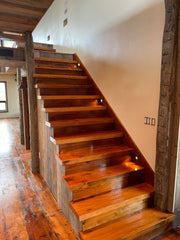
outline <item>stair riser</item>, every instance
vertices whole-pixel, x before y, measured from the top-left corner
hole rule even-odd
[[[42,58],[46,58],[57,59],[70,60],[74,60],[74,56],[75,55],[71,54],[57,53],[59,52],[52,53],[40,52],[37,54],[35,54],[35,58],[40,58],[38,57]],[[47,61],[42,61],[45,62]]]
[[[48,61],[50,62],[46,61],[37,60],[35,61],[36,65],[40,65],[44,66],[53,67],[68,68],[77,68],[77,64],[76,63],[60,62],[54,62]]]
[[[93,229],[93,228],[101,226],[101,225],[109,223],[115,220],[126,216],[131,214],[131,215],[135,213],[151,206],[152,206],[152,201],[153,197],[148,194],[147,195],[141,196],[142,197],[136,199],[132,199],[128,201],[124,204],[123,205],[113,209],[101,214],[97,214],[97,216],[84,220],[80,223],[82,223],[82,230],[85,231]]]
[[[123,140],[123,138],[121,137],[118,138],[105,139],[99,140],[98,140],[83,142],[76,143],[72,143],[57,145],[56,148],[56,154],[60,154],[61,151],[66,152],[64,151],[68,151],[68,146],[69,148],[69,150],[76,149],[77,147],[81,147],[79,148],[90,145],[93,147],[94,144],[101,145],[105,140],[107,143],[109,139],[109,143],[111,144],[111,142],[119,142],[119,144],[122,144]]]
[[[53,128],[54,135],[52,136],[56,138],[57,137],[69,136],[73,135],[89,133],[93,132],[97,132],[109,130],[114,130],[114,125],[113,123],[109,123],[105,124],[103,123],[98,124],[85,126],[75,126],[61,127],[57,127]]]
[[[87,149],[91,150],[98,147],[104,146],[106,148],[110,148],[110,149],[115,145],[121,145],[123,143],[122,138],[116,139],[117,138],[113,139],[106,139],[99,141],[91,141],[89,142],[68,144],[66,145],[60,146],[60,150],[64,152],[65,153],[70,152],[68,151],[79,149],[80,147],[89,148]],[[81,155],[78,156],[81,157]]]
[[[58,88],[41,88],[40,91],[40,95],[91,95],[95,94],[95,92],[93,88],[89,87],[90,88],[68,88],[64,89]]]
[[[35,71],[36,74],[46,74],[61,75],[69,75],[82,76],[84,75],[83,71],[74,70],[70,70],[62,69],[64,70],[59,69],[61,70],[51,68],[51,69],[36,68]]]
[[[73,119],[77,118],[78,115],[78,118],[86,118],[103,117],[107,117],[107,112],[104,110],[97,110],[99,111],[95,110],[97,111],[91,111],[77,112],[61,113],[63,112],[59,113],[46,113],[47,115],[47,119],[45,120],[50,121],[62,120],[69,119]]]
[[[65,78],[64,79],[62,78],[38,78],[40,77],[36,78],[36,83],[41,83],[48,84],[46,83],[50,84],[48,83],[56,84],[75,85],[89,85],[90,83],[91,82],[87,79],[73,79],[67,78],[69,79]]]
[[[97,106],[98,104],[98,100],[84,99],[86,100],[40,100],[44,102],[43,107],[47,108],[52,107],[65,107],[82,106]]]
[[[104,159],[99,159],[90,161],[82,162],[84,163],[74,164],[68,165],[64,164],[63,169],[63,174],[65,175],[82,172],[83,171],[91,171],[91,170],[105,167],[114,166],[112,165],[123,163],[128,157],[131,158],[131,156],[125,154],[130,154],[130,151],[125,151],[123,152],[118,154],[118,153],[113,154],[111,157],[108,155],[103,158]],[[122,156],[122,155],[126,155],[127,156]]]
[[[72,199],[73,201],[77,201],[83,199],[103,193],[117,189],[123,188],[144,182],[144,170],[140,170],[133,172],[123,176],[122,175],[118,177],[118,176],[113,177],[99,180],[99,181],[89,183],[88,185],[80,186],[78,190],[76,190],[72,191]]]

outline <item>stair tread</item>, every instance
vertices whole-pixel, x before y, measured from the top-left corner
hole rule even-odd
[[[79,72],[84,71],[80,68],[66,67],[67,68],[62,67],[54,66],[56,67],[52,66],[46,66],[39,64],[38,64],[34,66],[36,67],[34,68],[39,69],[54,70],[61,70],[66,71],[64,70],[71,71],[75,71]]]
[[[81,99],[79,100],[83,99],[81,100],[86,99],[98,99],[101,97],[98,95],[42,95],[37,97],[39,98],[37,99],[46,100],[65,100],[74,99],[72,100]]]
[[[63,164],[68,165],[80,163],[89,161],[96,160],[102,158],[106,156],[110,156],[109,157],[117,153],[121,153],[124,152],[128,153],[134,150],[130,147],[129,146],[116,144],[117,145],[108,145],[106,144],[102,146],[94,146],[92,145],[88,147],[85,147],[73,150],[66,152],[61,151],[60,154],[58,154],[59,159],[61,160]]]
[[[46,121],[46,125],[49,127],[56,127],[71,126],[88,125],[94,124],[105,123],[113,123],[114,121],[114,119],[109,117],[98,118],[98,117],[96,118],[86,118],[65,120],[48,121]]]
[[[75,60],[62,59],[50,58],[35,57],[35,59],[34,57],[35,61],[44,61],[53,62],[57,62],[62,63],[60,62],[68,63],[72,63],[76,64],[79,63]]]
[[[92,85],[88,84],[89,85],[82,84],[84,85],[74,84],[66,84],[54,83],[48,82],[50,83],[36,83],[34,87],[37,88],[49,88],[47,89],[54,88],[62,88],[60,89],[65,88],[92,88]]]
[[[123,239],[130,240],[135,239],[139,237],[143,234],[147,232],[149,232],[155,229],[159,226],[160,227],[163,223],[166,224],[169,222],[173,221],[174,217],[174,215],[172,214],[164,213],[154,208],[149,208],[151,209],[145,209],[136,214],[128,216],[125,217],[112,223],[96,229],[90,232],[80,232],[80,239],[83,240],[105,240],[103,239],[110,240],[118,240]]]
[[[124,163],[117,165],[89,171],[86,171],[78,173],[68,175],[63,177],[67,184],[71,192],[72,191],[82,188],[80,189],[85,188],[89,185],[92,185],[92,182],[94,182],[105,179],[125,175],[135,171],[143,170],[144,168],[132,162],[127,162],[129,163]]]
[[[33,74],[34,79],[35,78],[39,78],[50,79],[48,78],[53,79],[51,78],[56,79],[61,79],[59,78],[63,79],[61,78],[66,79],[76,79],[74,80],[83,79],[88,79],[88,76],[83,76],[69,75],[53,74]],[[48,83],[51,84],[51,83],[52,82]]]
[[[75,212],[78,217],[80,221],[86,220],[87,219],[117,208],[122,207],[128,204],[128,200],[129,202],[133,202],[148,198],[154,192],[154,188],[150,185],[147,183],[142,183],[140,184],[116,190],[102,194],[82,200],[75,202],[71,202],[71,206]]]
[[[80,107],[82,106],[74,107],[58,107],[46,108],[42,108],[43,111],[48,112],[74,112],[78,111],[76,112],[85,111],[93,111],[100,110],[104,110],[107,108],[104,106],[98,105],[96,106],[92,106]]]
[[[57,145],[60,144],[64,144],[73,143],[89,141],[105,139],[114,138],[124,137],[123,136],[122,132],[118,131],[100,131],[102,132],[97,132],[85,134],[74,135],[70,136],[62,137],[58,137],[56,138],[50,137],[50,139],[53,143]]]

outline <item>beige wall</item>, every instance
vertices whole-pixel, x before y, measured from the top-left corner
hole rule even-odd
[[[35,41],[47,42],[47,36],[50,35],[51,39],[48,43],[53,43],[60,52],[77,52],[117,115],[132,137],[142,152],[153,169],[155,164],[156,127],[144,125],[144,116],[152,117],[157,119],[159,97],[162,42],[162,38],[164,23],[164,7],[163,0],[95,0],[55,0],[53,4],[35,30],[33,34]],[[68,17],[68,25],[63,28],[63,20]],[[67,7],[67,14],[63,13]]]
[[[19,102],[17,86],[17,82],[15,80],[15,76],[13,75],[0,75],[0,81],[4,81],[7,82],[7,89],[8,107],[8,112],[4,113],[0,113],[0,119],[3,118],[10,118],[19,117]]]

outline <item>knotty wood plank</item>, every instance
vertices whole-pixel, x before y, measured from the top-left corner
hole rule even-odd
[[[46,121],[46,126],[51,127],[62,127],[73,126],[90,125],[100,123],[113,123],[114,121],[113,119],[108,117],[103,117],[105,118],[96,118],[80,119],[66,120],[50,121]]]
[[[54,83],[48,82],[50,83],[37,83],[35,84],[35,88],[46,88],[50,89],[57,88],[63,89],[66,88],[64,89],[69,88],[82,88],[80,89],[85,88],[92,88],[92,85],[81,85],[73,84],[75,85],[71,84],[66,84]]]
[[[112,221],[121,217],[121,218],[130,214],[131,215],[148,207],[149,207],[148,203],[153,195],[154,189],[152,186],[145,183],[141,183],[143,184],[136,185],[132,187],[128,187],[120,190],[117,190],[107,193],[76,202],[71,202],[71,207],[81,223],[82,223],[82,231],[86,231],[106,223]]]
[[[79,63],[75,60],[61,59],[57,59],[53,58],[55,59],[49,58],[47,58],[35,57],[35,61],[37,65],[37,62],[41,61],[44,62],[52,62],[63,63],[67,63],[75,64]]]
[[[129,216],[125,217],[122,219],[113,223],[103,227],[90,232],[80,232],[80,239],[83,240],[90,240],[95,239],[102,240],[106,239],[107,240],[115,240],[124,239],[128,240],[132,239],[136,239],[141,236],[140,240],[141,239],[147,240],[150,239],[150,233],[148,237],[147,234],[152,232],[157,229],[163,227],[161,226],[165,226],[175,218],[172,214],[163,213],[155,209],[145,209],[139,213]]]
[[[143,167],[141,167],[132,162],[127,162],[129,163],[124,163],[110,167],[100,168],[102,169],[97,169],[90,171],[64,176],[63,177],[67,184],[70,191],[78,190],[80,189],[84,189],[91,185],[96,183],[97,182],[102,182],[108,179],[108,177],[110,181],[112,178],[116,178],[121,177],[135,171],[138,172],[138,171],[143,169]]]
[[[76,100],[76,99],[80,100],[83,99],[81,100],[88,99],[98,99],[101,97],[98,95],[63,95],[65,96],[61,95],[41,95],[43,96],[38,96],[38,99],[43,100],[70,100],[68,99]]]
[[[54,108],[42,108],[42,111],[49,113],[62,112],[62,113],[69,112],[74,112],[89,111],[98,111],[105,110],[106,108],[106,107],[99,105],[95,106],[94,108],[94,106],[90,107],[92,106],[82,107],[66,107],[56,108],[58,107]]]
[[[28,7],[32,7],[46,9],[50,6],[53,1],[54,0],[2,0],[6,3],[9,2],[7,3],[12,3]]]
[[[51,137],[50,139],[53,143],[57,145],[60,144],[65,144],[74,143],[90,141],[98,140],[115,138],[119,138],[123,137],[123,134],[119,131],[103,131],[105,132],[100,132],[85,134],[64,137],[54,138]]]
[[[154,192],[154,188],[150,185],[146,183],[143,183],[138,185],[132,186],[125,188],[116,190],[96,196],[76,202],[70,202],[71,206],[78,217],[80,221],[82,221],[92,217],[96,216],[105,212],[116,208],[120,206],[124,207],[127,203],[127,201],[133,199],[133,201],[137,202],[136,196],[138,199],[138,196],[145,197],[144,195],[148,194],[148,195]]]
[[[34,71],[34,50],[33,52],[34,47],[33,43],[32,34],[28,31],[25,35],[25,53],[26,59],[27,79],[28,91],[29,107],[30,127],[30,141],[31,155],[32,171],[34,172],[38,172],[39,170],[39,155],[38,136],[38,130],[37,132],[38,127],[38,123],[37,106],[37,98],[36,91],[34,88],[34,81],[33,77]]]
[[[124,156],[126,154],[130,154],[131,153],[133,149],[127,146],[123,145],[112,145],[106,146],[108,145],[102,146],[97,146],[97,147],[92,145],[92,148],[91,146],[73,150],[65,151],[61,150],[63,151],[58,155],[63,164],[68,165],[81,163],[85,162],[94,161],[101,158],[110,157],[117,154],[117,156],[121,156],[121,152]]]
[[[45,79],[57,79],[55,78],[59,79],[63,78],[61,79],[75,79],[73,80],[79,79],[83,79],[85,80],[89,78],[87,76],[83,76],[69,75],[64,75],[58,74],[60,75],[50,74],[35,74],[32,76],[38,79],[42,78]]]
[[[11,13],[19,15],[25,16],[29,15],[27,16],[36,17],[34,18],[40,17],[44,14],[44,10],[41,8],[36,8],[29,6],[24,6],[20,4],[16,4],[13,2],[10,3],[2,1],[0,3],[0,12],[5,13]]]

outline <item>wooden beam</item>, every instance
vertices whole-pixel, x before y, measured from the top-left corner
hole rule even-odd
[[[27,84],[27,79],[26,77],[22,77],[22,88],[23,104],[23,114],[24,130],[24,134],[25,144],[26,150],[30,149],[30,140],[29,123],[29,112],[28,101]]]
[[[19,15],[35,17],[35,18],[37,17],[41,17],[44,13],[45,10],[41,8],[37,8],[29,6],[19,5],[21,4],[7,3],[2,1],[1,3],[0,1],[0,12],[3,13],[10,13]]]
[[[47,9],[51,4],[54,0],[4,0],[4,2],[20,4],[25,6],[29,6],[39,8]]]
[[[176,75],[177,53],[178,12],[176,0],[165,0],[165,10],[166,8],[165,24],[163,40],[162,62],[161,75],[161,80],[160,97],[159,106],[158,123],[157,132],[156,155],[155,184],[155,205],[163,211],[166,211],[168,207],[168,196],[170,193],[169,189],[170,177],[170,170],[172,166],[176,160],[174,153],[172,142],[174,141],[174,126],[173,126],[176,101],[177,87],[176,89],[177,82]],[[178,129],[175,130],[178,132]],[[177,147],[177,141],[176,144]]]
[[[39,155],[38,136],[38,125],[37,106],[37,98],[36,91],[34,87],[35,82],[34,81],[33,75],[35,70],[34,55],[34,47],[33,43],[32,34],[31,32],[26,32],[25,35],[25,54],[26,62],[27,78],[28,92],[29,108],[30,128],[30,138],[31,158],[31,164],[32,172],[39,172]]]
[[[15,34],[11,34],[1,33],[0,31],[0,40],[5,40],[19,42],[24,42],[24,36],[19,35]]]
[[[18,67],[17,69],[17,78],[18,86],[19,102],[19,111],[20,109],[19,113],[20,112],[19,116],[20,124],[20,137],[21,143],[23,146],[25,142],[24,135],[24,128],[23,113],[23,102],[22,95],[22,91],[20,87],[21,83],[21,71]]]

